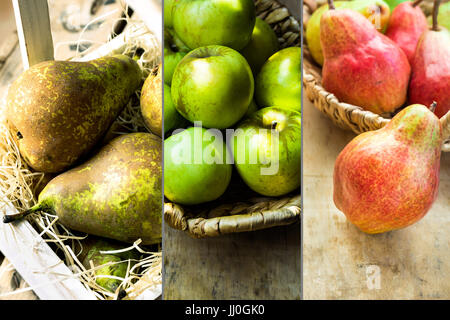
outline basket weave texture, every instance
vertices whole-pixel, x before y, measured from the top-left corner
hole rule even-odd
[[[380,129],[389,122],[394,114],[387,114],[382,116],[365,110],[361,107],[341,102],[331,93],[325,90],[322,86],[322,81],[321,68],[313,59],[308,49],[307,43],[303,43],[303,91],[307,98],[312,101],[315,107],[329,117],[335,125],[344,129],[351,130],[357,134],[368,131]],[[327,2],[324,0],[304,0],[303,5],[303,28],[306,30],[307,23],[314,11]],[[450,152],[450,114],[447,114],[440,120],[444,130],[444,137],[446,140],[441,149],[445,152]],[[428,17],[431,13],[433,4],[433,0],[425,0],[420,4],[421,8]]]
[[[296,223],[300,221],[301,205],[301,197],[298,191],[278,198],[264,197],[250,190],[238,176],[238,172],[233,171],[232,180],[227,190],[223,196],[213,202],[195,206],[188,207],[166,201],[164,208],[164,220],[172,228],[185,231],[193,238],[199,238],[212,237],[230,233],[247,232]],[[256,16],[266,21],[274,29],[280,44],[280,49],[295,46],[300,46],[300,24],[290,13],[288,9],[276,1],[270,0],[255,0]]]

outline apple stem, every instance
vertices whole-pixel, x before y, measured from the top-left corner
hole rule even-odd
[[[432,15],[432,24],[433,22],[432,29],[433,31],[437,31],[439,30],[437,18],[439,9],[440,1],[441,0],[434,0],[434,3]]]
[[[415,7],[419,5],[423,0],[417,0],[413,2],[412,7]]]
[[[434,113],[437,106],[437,102],[435,101],[433,101],[429,108],[433,113]]]
[[[328,0],[329,9],[332,10],[336,9],[335,8],[333,0]]]
[[[276,129],[278,123],[276,122],[278,121],[273,121],[271,125],[271,129],[274,130]]]

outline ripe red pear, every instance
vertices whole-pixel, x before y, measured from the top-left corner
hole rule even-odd
[[[438,103],[434,114],[440,118],[446,114],[450,109],[450,33],[446,28],[437,26],[437,18],[439,2],[436,0],[433,15],[433,25],[432,29],[426,31],[419,40],[413,61],[411,65],[412,69],[411,80],[409,90],[409,103],[413,104],[418,103],[426,105],[430,105],[434,100]]]
[[[441,148],[443,141],[443,133],[442,126],[438,118],[426,107],[422,105],[411,105],[400,112],[384,127],[378,130],[366,132],[353,139],[342,151],[336,160],[334,172],[334,202],[337,208],[343,212],[349,220],[361,230],[367,233],[372,234],[385,232],[406,227],[418,221],[428,212],[438,193]]]
[[[324,63],[322,71],[323,79],[322,83],[325,89],[335,95],[340,101],[363,107],[365,109],[380,114],[392,112],[405,103],[410,75],[410,65],[404,52],[390,39],[377,31],[373,25],[360,13],[347,9],[333,10],[332,1],[330,0],[330,9],[321,16],[321,40],[324,56]]]
[[[421,0],[413,2],[404,2],[395,7],[390,18],[388,28],[386,32],[386,36],[393,40],[405,53],[410,63],[412,62],[419,39],[424,32],[428,30],[428,24],[425,15],[418,5]]]

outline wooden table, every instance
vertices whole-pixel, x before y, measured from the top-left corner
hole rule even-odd
[[[450,299],[450,153],[442,153],[439,196],[429,213],[419,222],[405,229],[378,235],[368,235],[361,232],[346,220],[345,216],[334,206],[332,196],[333,190],[332,177],[335,160],[342,149],[355,135],[351,132],[342,130],[334,126],[331,121],[319,111],[305,97],[303,107],[303,170],[304,174],[303,253],[303,290],[305,299]]]
[[[204,239],[193,239],[183,232],[172,229],[165,224],[164,228],[163,253],[164,257],[163,284],[164,299],[258,299],[283,299],[287,300],[300,299],[301,283],[300,258],[300,223],[284,227],[278,227],[259,231],[228,235]]]

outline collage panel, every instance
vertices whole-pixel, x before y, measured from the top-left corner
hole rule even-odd
[[[448,30],[449,1],[382,1],[358,0],[346,1],[303,1],[304,36],[303,53],[303,181],[304,185],[303,246],[303,298],[314,300],[330,299],[361,300],[448,300],[450,296],[449,262],[450,258],[449,218],[450,170],[449,144],[450,130],[450,40]]]
[[[301,138],[301,84],[300,1],[206,0],[165,1],[164,10],[164,193],[165,197],[163,239],[163,300],[228,300],[233,299],[270,300],[297,300],[301,298],[301,234],[300,230]]]
[[[148,126],[145,121],[146,109],[152,110],[153,123],[162,121],[162,77],[158,77],[162,62],[162,3],[158,1],[129,1],[10,0],[1,2],[2,27],[0,73],[1,107],[0,118],[0,204],[2,220],[0,224],[0,300],[154,300],[162,295],[162,131],[154,126]]]

